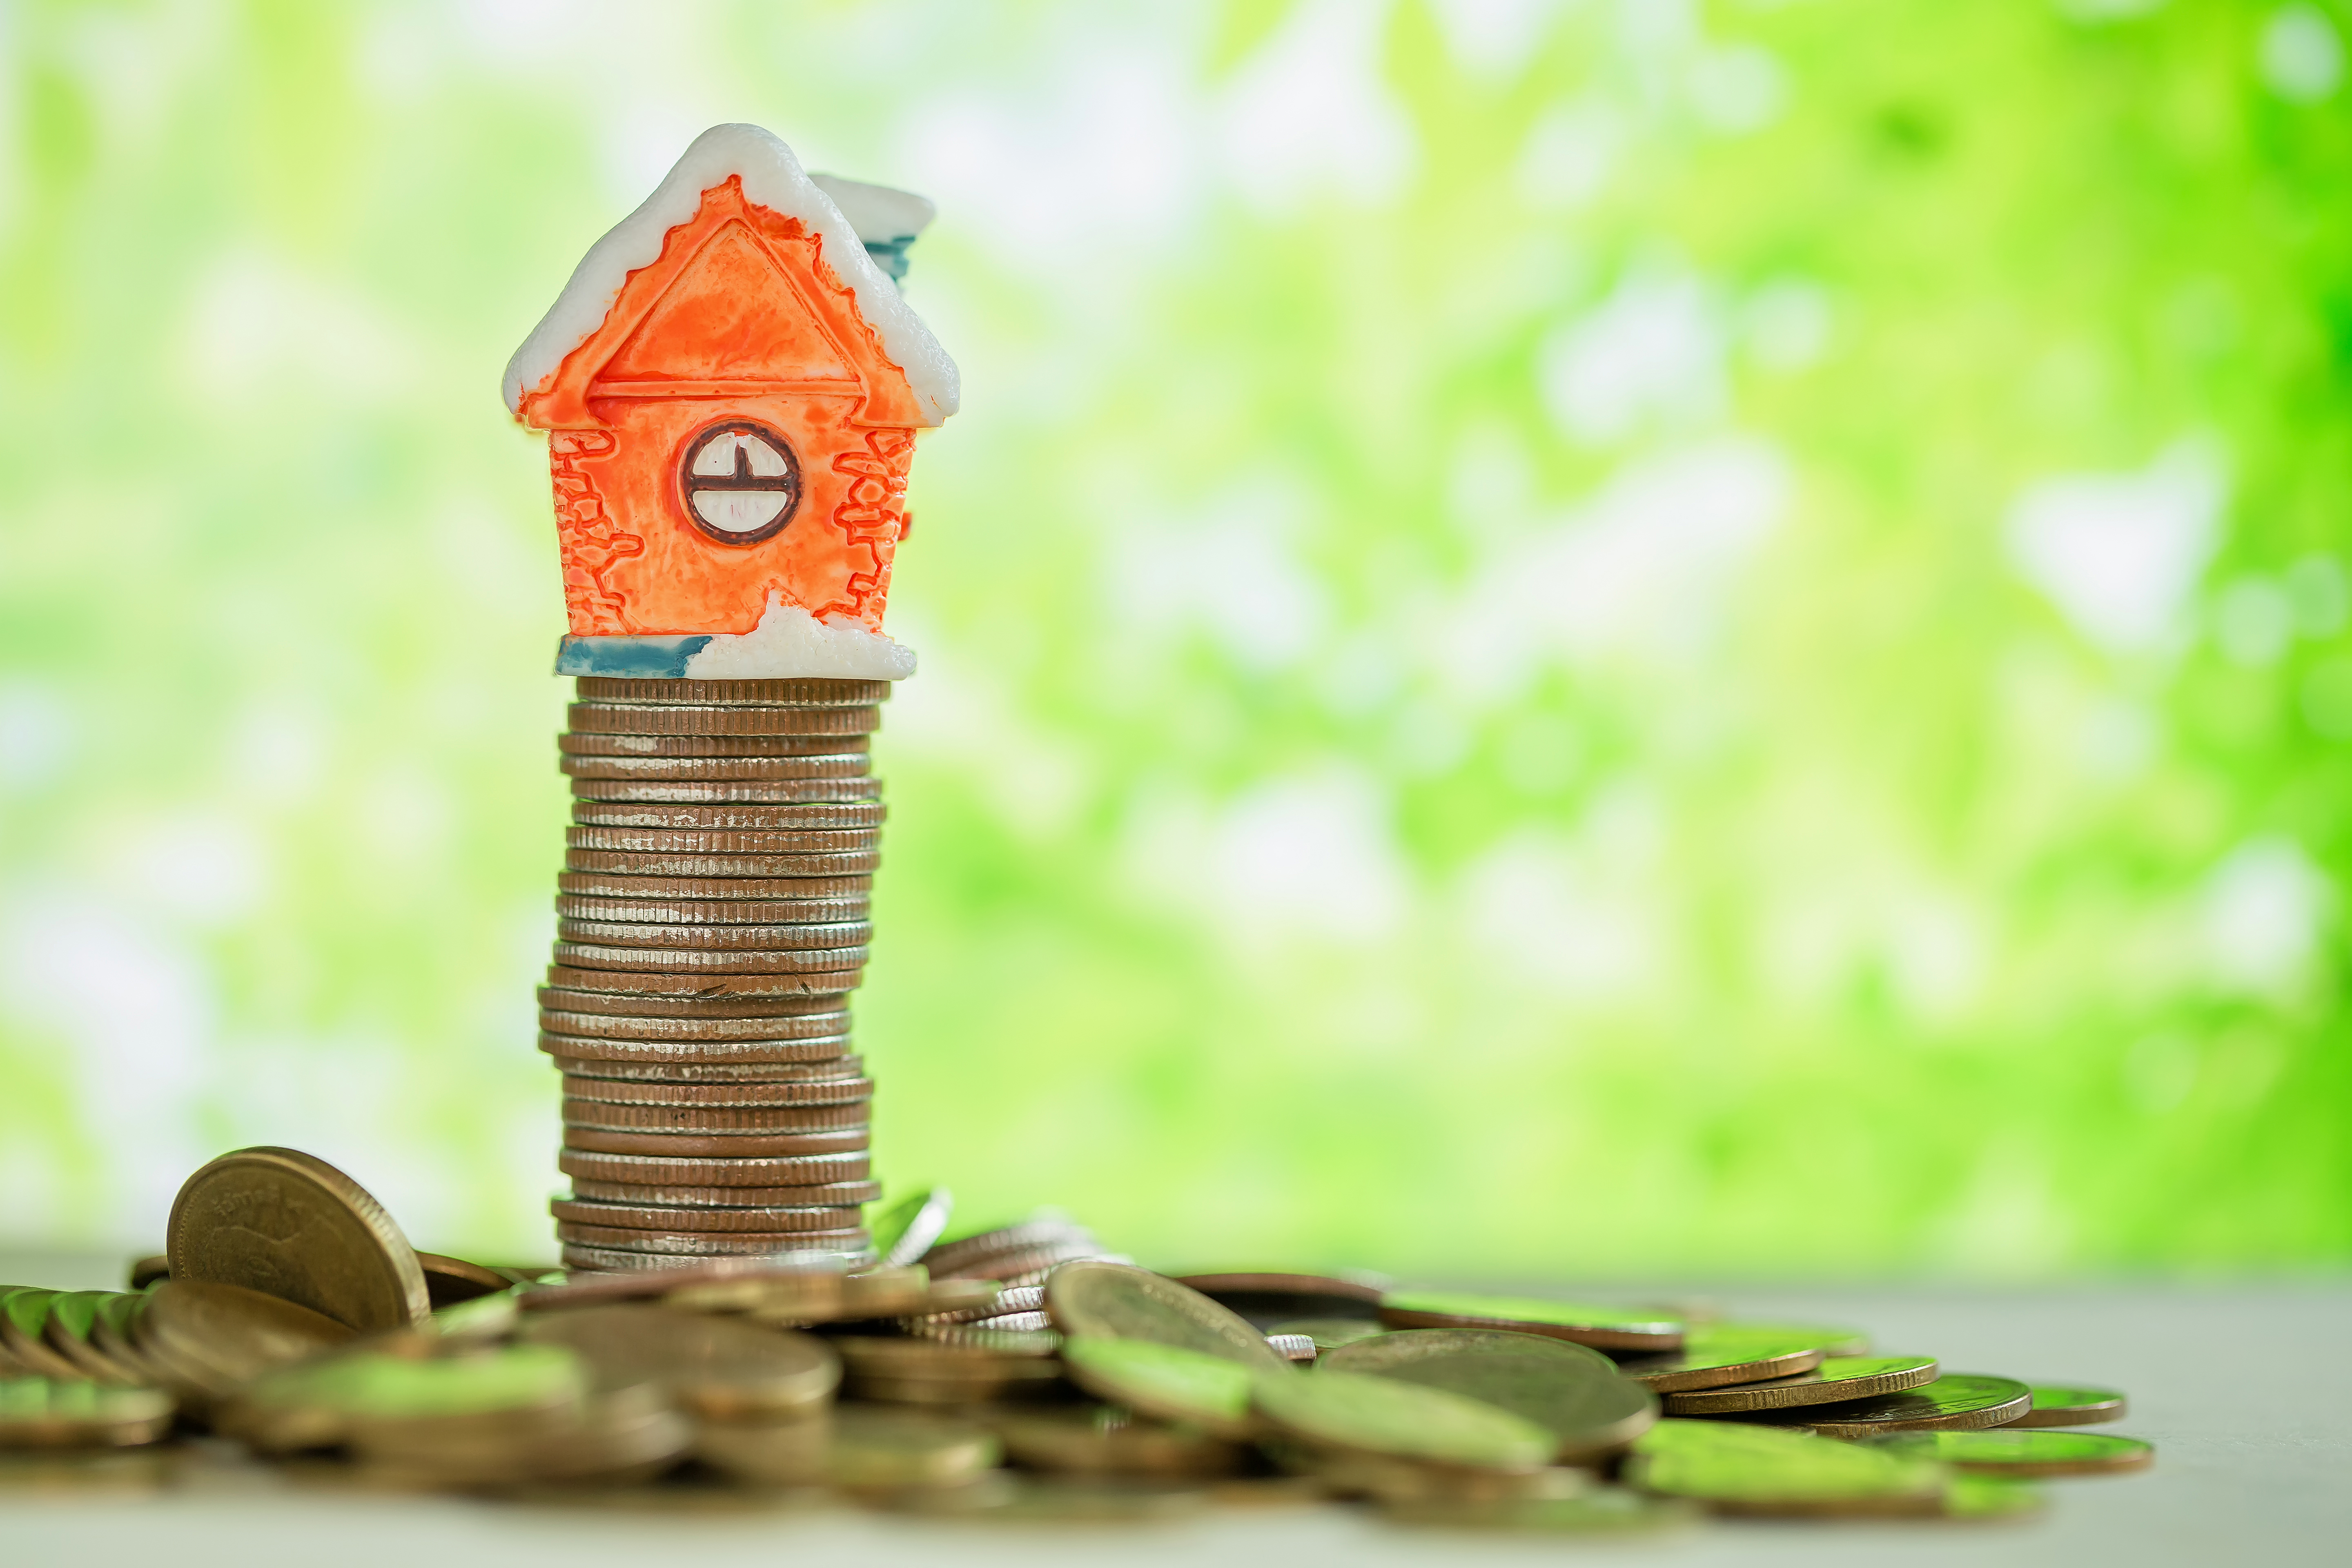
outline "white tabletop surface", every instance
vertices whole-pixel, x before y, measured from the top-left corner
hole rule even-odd
[[[2159,1447],[2156,1468],[2137,1476],[2053,1481],[2047,1513],[2023,1524],[1710,1522],[1664,1539],[1633,1543],[1405,1531],[1339,1506],[1229,1512],[1151,1526],[1008,1526],[825,1511],[704,1515],[554,1509],[460,1500],[357,1497],[287,1489],[267,1470],[186,1492],[142,1496],[0,1494],[0,1563],[305,1564],[307,1568],[442,1568],[493,1561],[503,1568],[809,1563],[1043,1568],[1076,1563],[1252,1565],[1585,1563],[1669,1565],[1905,1563],[2352,1564],[2352,1282],[2269,1285],[2102,1287],[2060,1289],[1769,1289],[1703,1291],[1748,1316],[1852,1324],[1871,1331],[1883,1351],[1937,1353],[1949,1369],[2122,1387],[2133,1400],[2126,1420],[2095,1429],[2147,1437]],[[113,1283],[62,1260],[0,1257],[0,1279],[68,1286]]]

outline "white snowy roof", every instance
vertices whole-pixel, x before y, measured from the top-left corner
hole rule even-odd
[[[545,380],[570,353],[601,327],[629,273],[657,260],[667,231],[694,218],[703,191],[738,175],[747,199],[799,220],[824,239],[824,257],[851,291],[860,315],[876,331],[888,357],[903,368],[927,425],[936,426],[958,410],[961,380],[956,365],[863,247],[864,219],[877,223],[877,239],[893,239],[917,230],[899,226],[919,203],[926,222],[931,204],[918,195],[827,177],[826,184],[856,194],[861,222],[854,225],[833,197],[803,171],[789,146],[765,129],[747,124],[721,124],[698,136],[651,195],[591,247],[550,310],[508,363],[501,392],[509,413],[519,413],[523,393]]]

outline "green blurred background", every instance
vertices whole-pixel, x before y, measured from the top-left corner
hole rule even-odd
[[[1607,1279],[2339,1267],[2352,1251],[2352,1097],[2340,936],[2352,748],[2346,511],[2352,487],[2352,138],[2345,5],[2145,0],[1071,4],[17,3],[0,28],[0,1243],[146,1247],[185,1172],[243,1142],[309,1147],[376,1187],[422,1246],[547,1258],[556,1088],[531,1039],[566,799],[551,745],[565,689],[546,672],[562,618],[543,453],[498,406],[499,371],[586,248],[709,122],[761,121],[819,168],[925,190],[943,214],[913,254],[908,293],[964,368],[964,412],[922,445],[890,626],[923,655],[877,747],[894,807],[860,1032],[879,1080],[878,1167],[891,1183],[948,1182],[974,1219],[1059,1203],[1147,1261],[1292,1260],[1437,1274]]]

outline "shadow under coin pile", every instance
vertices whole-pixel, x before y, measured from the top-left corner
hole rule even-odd
[[[551,1205],[564,1263],[572,1268],[627,1270],[686,1266],[707,1258],[812,1254],[853,1262],[867,1256],[860,1206],[877,1194],[868,1177],[868,1118],[873,1085],[851,1047],[847,1003],[868,957],[870,896],[884,811],[867,754],[887,682],[822,679],[698,680],[581,678],[561,746],[574,800],[557,902],[558,937],[541,1005],[540,1045],[562,1073],[563,1169],[573,1187]]]
[[[1685,1527],[1705,1515],[1988,1521],[2029,1518],[2043,1506],[2037,1478],[2131,1472],[2153,1461],[2147,1443],[2069,1428],[2121,1415],[2121,1394],[1946,1370],[1930,1355],[1879,1353],[1852,1328],[1717,1321],[1683,1310],[1398,1290],[1370,1278],[1265,1272],[1162,1276],[1107,1254],[1085,1227],[1054,1215],[951,1239],[948,1194],[918,1191],[875,1214],[872,1262],[833,1248],[787,1258],[691,1258],[673,1268],[559,1271],[493,1268],[414,1251],[383,1206],[331,1164],[290,1150],[226,1154],[190,1177],[173,1207],[163,1259],[141,1262],[131,1292],[0,1289],[0,1484],[200,1487],[224,1465],[222,1436],[304,1479],[310,1489],[433,1489],[584,1505],[777,1510],[840,1504],[982,1520],[1160,1521],[1214,1508],[1360,1504],[1420,1527],[1617,1535]]]

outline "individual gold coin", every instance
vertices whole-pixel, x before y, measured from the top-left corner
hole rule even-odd
[[[421,1252],[415,1255],[426,1279],[428,1295],[435,1311],[508,1289],[511,1282],[489,1268],[447,1255]]]
[[[142,1257],[133,1261],[128,1269],[127,1289],[131,1291],[142,1291],[149,1285],[169,1277],[169,1260],[166,1255],[158,1254]]]
[[[575,1276],[556,1284],[525,1289],[518,1301],[526,1311],[569,1310],[614,1301],[659,1299],[691,1310],[738,1310],[741,1300],[779,1289],[824,1292],[825,1300],[837,1300],[839,1281],[850,1265],[836,1258],[811,1252],[787,1259],[749,1258],[671,1259],[665,1272],[639,1278],[597,1274]]]
[[[2127,1400],[2122,1393],[2110,1389],[2075,1385],[2030,1384],[2032,1403],[2029,1411],[2011,1424],[2021,1427],[2047,1427],[2095,1424],[2121,1418],[2126,1413]]]
[[[741,949],[656,948],[596,945],[558,941],[553,947],[554,961],[564,965],[618,973],[703,976],[856,973],[868,962],[869,951],[866,945],[824,949]]]
[[[614,1131],[569,1126],[564,1132],[564,1152],[650,1155],[670,1161],[694,1161],[710,1157],[733,1163],[763,1158],[863,1153],[870,1142],[870,1126],[863,1123],[798,1132],[742,1132],[709,1135],[643,1131]]]
[[[574,847],[567,848],[564,862],[566,871],[685,879],[824,879],[870,875],[879,867],[878,850],[753,853],[700,853],[680,850],[605,850]],[[740,896],[759,896],[747,888]]]
[[[856,1228],[860,1211],[856,1205],[814,1207],[753,1207],[647,1206],[558,1197],[550,1201],[550,1211],[558,1221],[641,1230],[710,1231],[761,1235]]]
[[[557,938],[565,943],[654,949],[749,949],[861,948],[870,941],[873,928],[870,921],[808,921],[780,924],[668,924],[559,919]]]
[[[1344,1373],[1388,1377],[1431,1387],[1504,1409],[1552,1433],[1557,1447],[1549,1458],[1580,1460],[1612,1453],[1633,1441],[1658,1418],[1658,1399],[1645,1388],[1619,1375],[1614,1363],[1599,1352],[1570,1342],[1502,1331],[1427,1330],[1384,1333],[1334,1349],[1318,1361],[1316,1376]]]
[[[1371,1498],[1384,1504],[1441,1502],[1492,1507],[1518,1502],[1582,1495],[1593,1489],[1592,1477],[1585,1470],[1560,1466],[1532,1469],[1501,1469],[1444,1463],[1360,1450],[1313,1446],[1285,1437],[1262,1441],[1261,1447],[1279,1464],[1319,1477],[1333,1492],[1342,1496]]]
[[[863,1076],[863,1058],[849,1052],[820,1060],[772,1062],[751,1061],[700,1062],[674,1060],[645,1062],[592,1058],[556,1057],[551,1064],[568,1078],[600,1080],[612,1092],[626,1099],[630,1090],[681,1092],[694,1088],[717,1091],[715,1099],[738,1090],[753,1095],[764,1088],[834,1082]],[[594,1094],[581,1092],[577,1098],[597,1098]]]
[[[575,826],[669,832],[865,830],[878,828],[887,817],[887,808],[879,802],[787,804],[601,803],[576,799],[571,816]]]
[[[715,779],[670,781],[576,776],[572,790],[575,799],[621,803],[785,805],[880,800],[882,781],[872,777],[824,777],[749,780]]]
[[[1623,1470],[1624,1482],[1639,1490],[1700,1502],[1717,1512],[1770,1516],[1927,1515],[1940,1512],[1947,1474],[1942,1466],[1784,1429],[1739,1423],[1664,1419],[1636,1442]]]
[[[549,987],[578,992],[603,992],[634,999],[672,998],[702,1002],[739,999],[766,1000],[796,997],[822,999],[824,1007],[839,1008],[844,994],[856,987],[863,972],[732,974],[698,972],[678,973],[588,969],[551,963],[547,973]],[[574,1009],[584,1010],[578,1002],[565,999]]]
[[[683,1025],[784,1018],[822,1014],[845,1018],[845,997],[794,992],[740,994],[722,982],[677,994],[619,991],[605,984],[588,989],[550,985],[539,989],[538,1001],[544,1013],[605,1016],[623,1025],[643,1024],[648,1027],[667,1022]]]
[[[993,1435],[982,1426],[919,1412],[845,1405],[835,1411],[828,1461],[829,1478],[835,1485],[859,1490],[950,1486],[975,1478],[996,1466],[1003,1448]]]
[[[869,1176],[870,1160],[864,1151],[796,1157],[681,1159],[565,1150],[559,1157],[559,1169],[575,1180],[606,1181],[635,1185],[665,1184],[751,1189],[778,1188],[818,1183],[864,1181]]]
[[[1903,1431],[1969,1430],[2004,1426],[2030,1409],[2031,1391],[2026,1384],[2012,1379],[1987,1375],[1944,1373],[1931,1382],[1904,1391],[1823,1408],[1810,1408],[1787,1416],[1824,1436],[1854,1439]]]
[[[1380,1301],[1380,1319],[1393,1328],[1498,1329],[1549,1335],[1600,1349],[1664,1352],[1680,1348],[1685,1327],[1680,1321],[1656,1319],[1638,1310],[1534,1298],[1492,1297],[1455,1292],[1390,1292]]]
[[[100,1302],[91,1333],[91,1343],[115,1364],[131,1371],[135,1384],[159,1386],[164,1382],[158,1369],[135,1348],[134,1320],[147,1304],[143,1292],[110,1294]]]
[[[892,693],[888,681],[813,677],[734,679],[707,679],[583,676],[576,679],[575,696],[583,702],[668,706],[692,704],[825,708],[870,706],[887,700]]]
[[[1751,1413],[1855,1401],[1919,1387],[1936,1380],[1938,1363],[1931,1357],[1832,1358],[1822,1359],[1813,1370],[1771,1382],[1664,1394],[1664,1411],[1671,1416]]]
[[[1621,1373],[1662,1394],[1770,1381],[1814,1371],[1832,1352],[1825,1347],[1846,1337],[1843,1331],[1808,1331],[1731,1323],[1712,1323],[1688,1329],[1682,1350],[1665,1356],[1630,1359],[1620,1365]]]
[[[574,736],[591,734],[712,737],[798,735],[835,737],[870,734],[880,728],[880,711],[875,707],[811,708],[616,705],[580,701],[569,705],[566,726]]]
[[[1252,1384],[1252,1405],[1260,1417],[1296,1438],[1319,1447],[1367,1453],[1464,1468],[1532,1472],[1546,1465],[1560,1444],[1555,1432],[1500,1407],[1441,1388],[1390,1377],[1323,1370],[1303,1374],[1286,1370],[1256,1374]]]
[[[695,1458],[737,1482],[761,1487],[798,1488],[822,1484],[827,1478],[832,1421],[830,1412],[823,1407],[787,1417],[751,1421],[705,1421],[697,1426]]]
[[[0,1450],[133,1447],[156,1441],[170,1431],[175,1406],[170,1394],[152,1389],[101,1385],[86,1380],[66,1381],[25,1377],[0,1380]]]
[[[2146,1468],[2154,1461],[2155,1447],[2143,1440],[2110,1435],[2008,1427],[1990,1429],[1908,1431],[1866,1439],[1871,1446],[1907,1458],[1936,1461],[1955,1468],[2017,1478],[2126,1473]]]
[[[209,1163],[188,1179],[175,1198],[166,1228],[172,1279],[243,1286],[302,1305],[356,1330],[378,1331],[422,1320],[430,1310],[429,1291],[413,1249],[383,1206],[355,1182],[328,1163],[295,1150],[264,1147],[237,1151]]]
[[[522,1343],[562,1345],[576,1353],[608,1387],[654,1382],[697,1416],[718,1421],[740,1421],[809,1412],[829,1400],[841,1377],[841,1360],[823,1341],[803,1333],[770,1329],[660,1305],[620,1303],[531,1314],[519,1332]]]
[[[1286,1363],[1245,1320],[1195,1290],[1145,1269],[1103,1260],[1077,1260],[1056,1268],[1046,1281],[1046,1304],[1055,1324],[1066,1334],[1146,1340],[1223,1357],[1255,1368],[1287,1371]]]
[[[1163,1420],[1192,1426],[1216,1436],[1238,1439],[1252,1436],[1256,1429],[1251,1413],[1252,1382],[1259,1373],[1251,1363],[1152,1340],[1071,1334],[1059,1346],[1062,1363],[1071,1380],[1086,1391],[1115,1405]],[[1297,1375],[1282,1365],[1282,1375]]]
[[[1177,1478],[1222,1477],[1240,1469],[1244,1452],[1237,1445],[1199,1430],[1151,1421],[1113,1406],[1095,1405],[1071,1409],[1003,1410],[983,1414],[980,1419],[998,1435],[1011,1461],[1034,1470],[1079,1475]]]
[[[176,1277],[151,1289],[144,1308],[135,1321],[136,1344],[184,1386],[210,1395],[225,1393],[273,1369],[340,1346],[352,1338],[351,1327],[293,1301],[241,1286]]]

